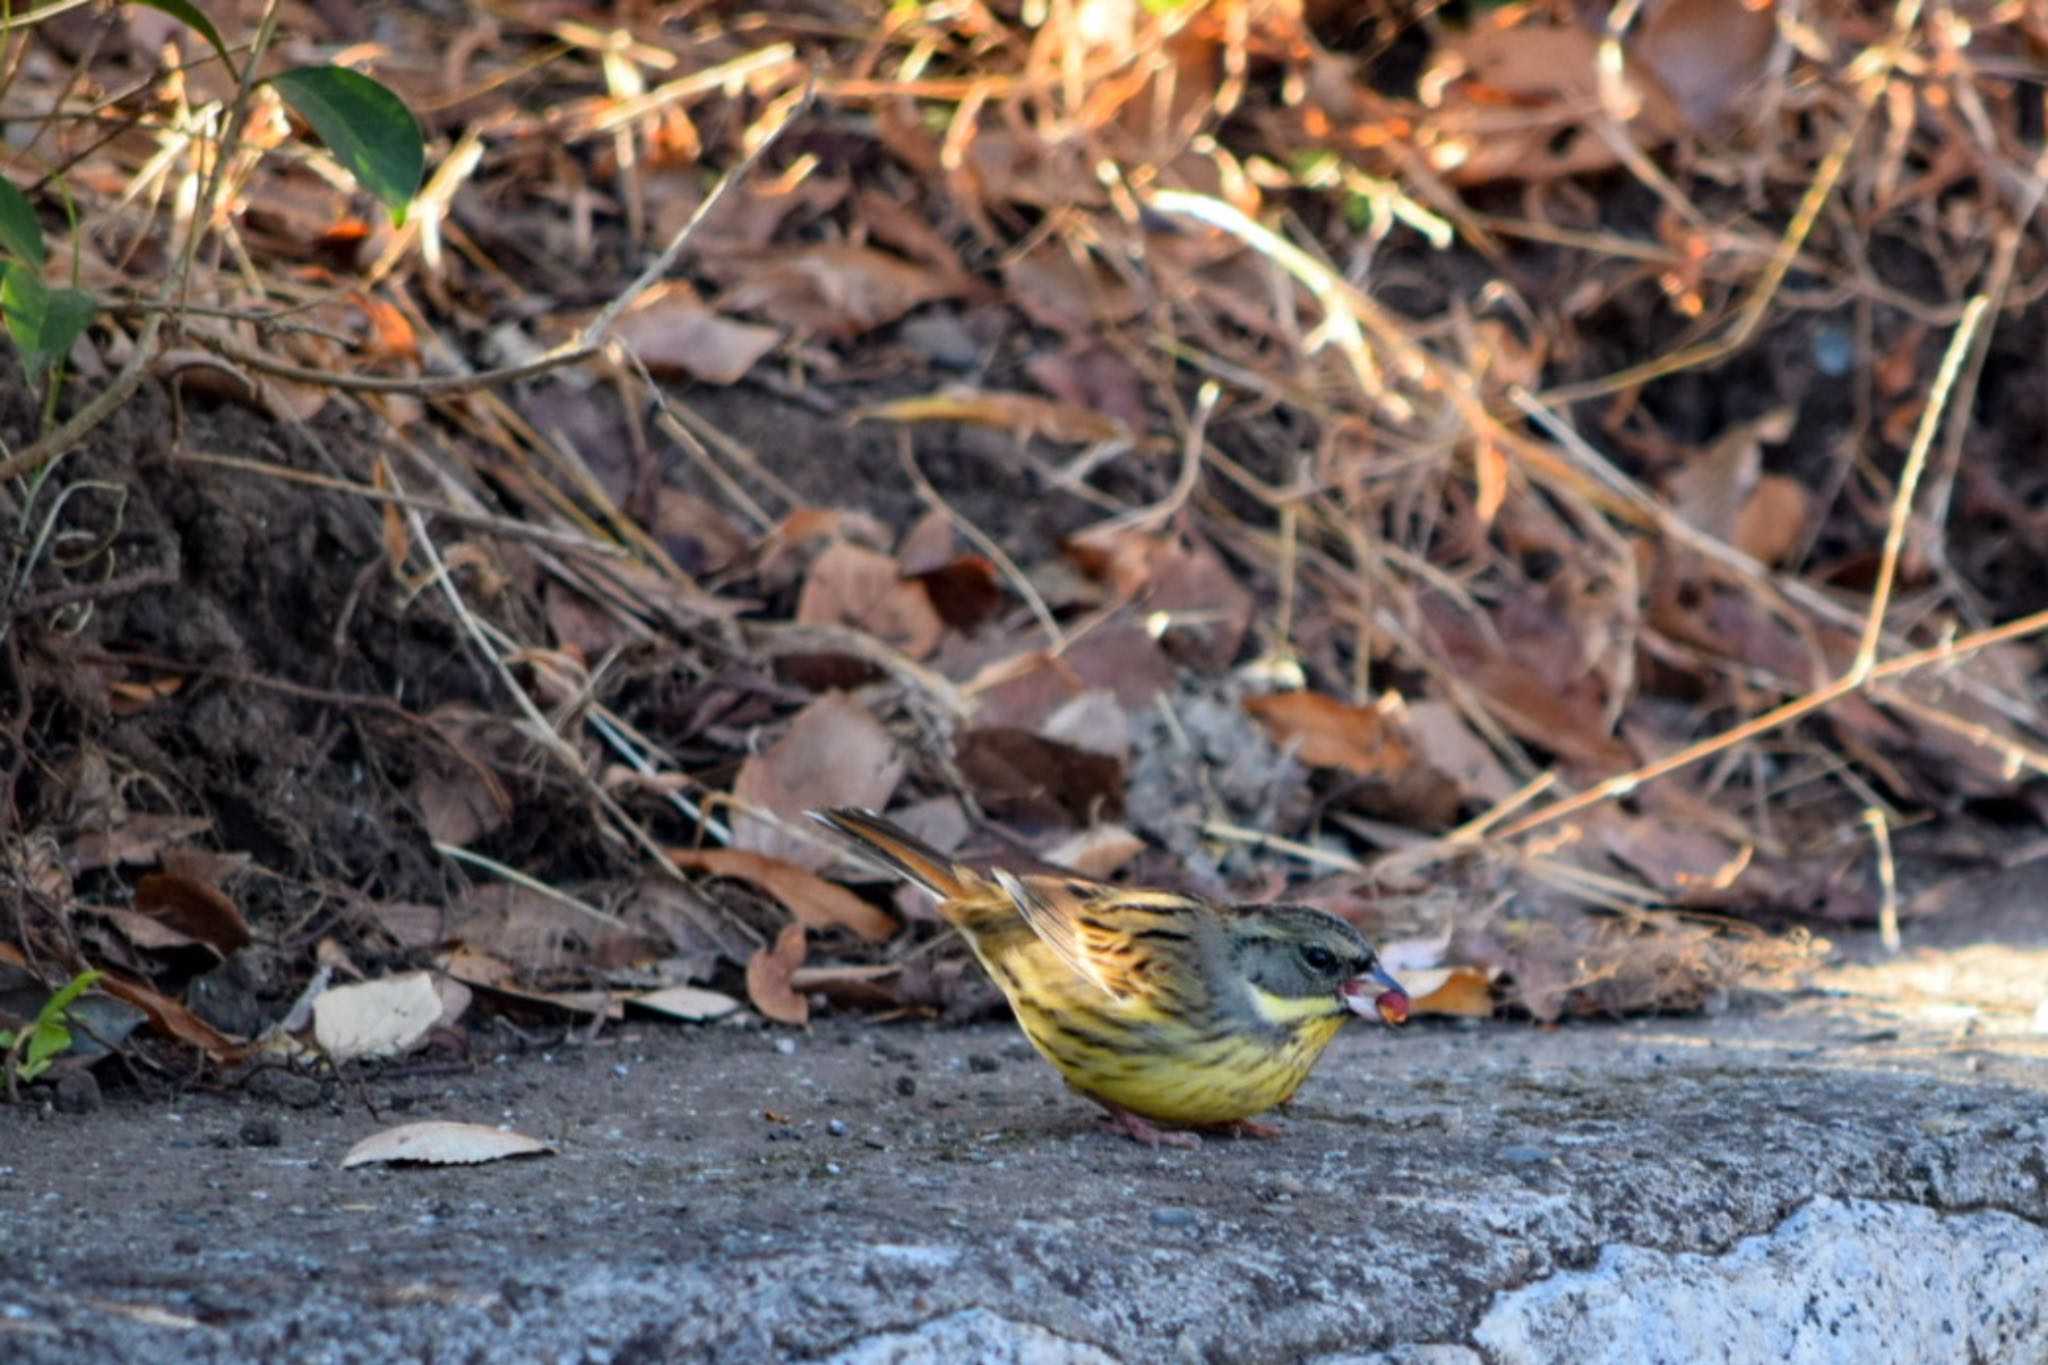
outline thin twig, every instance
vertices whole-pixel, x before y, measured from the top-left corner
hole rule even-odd
[[[811,71],[799,100],[714,187],[673,237],[666,247],[625,290],[610,302],[584,330],[579,339],[580,344],[593,349],[606,343],[615,320],[667,273],[730,192],[745,181],[762,159],[814,104],[819,86],[816,70]]]
[[[1920,478],[1958,374],[1973,345],[1977,328],[1987,311],[1991,299],[1981,293],[1971,299],[1941,361],[1895,491],[1878,574],[1857,654],[1847,676],[1853,682],[1863,681],[1873,667],[1883,638],[1885,617],[1896,578],[1897,567]],[[1967,413],[1958,416],[1958,422],[1967,421]]]
[[[1067,637],[1048,605],[1028,576],[996,541],[946,501],[922,470],[915,457],[911,436],[907,430],[899,430],[899,459],[920,496],[928,505],[942,514],[954,528],[993,561],[1029,608],[1048,638],[1052,652],[1063,653],[1067,647]]]
[[[434,849],[443,856],[487,870],[496,876],[614,928],[622,924],[620,917],[606,912],[503,863],[458,845],[436,840],[433,844]]]

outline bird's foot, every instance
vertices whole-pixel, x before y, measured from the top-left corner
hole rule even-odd
[[[1220,1123],[1202,1125],[1202,1131],[1214,1134],[1257,1139],[1275,1139],[1283,1136],[1285,1129],[1278,1125],[1258,1122],[1247,1117]]]
[[[1127,1109],[1099,1100],[1095,1101],[1107,1111],[1105,1123],[1111,1131],[1121,1133],[1154,1149],[1163,1145],[1183,1149],[1195,1149],[1202,1145],[1202,1139],[1194,1133],[1163,1129]]]

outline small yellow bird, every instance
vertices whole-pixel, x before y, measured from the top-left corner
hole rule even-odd
[[[940,915],[959,930],[1010,1003],[1027,1037],[1077,1092],[1107,1109],[1114,1127],[1149,1145],[1198,1146],[1189,1127],[1271,1138],[1281,1131],[1250,1118],[1292,1097],[1343,1022],[1352,1014],[1396,1024],[1406,1021],[1410,1000],[1359,932],[1335,916],[1311,908],[1285,905],[1223,906],[1189,895],[1112,886],[1071,876],[1017,876],[999,869],[985,878],[870,811],[846,808],[812,812],[813,818],[852,840],[871,858],[940,898]]]

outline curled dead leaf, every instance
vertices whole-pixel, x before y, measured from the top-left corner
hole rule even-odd
[[[735,845],[816,872],[838,855],[826,839],[810,837],[807,810],[844,806],[884,809],[904,769],[891,736],[861,705],[839,692],[820,697],[796,716],[783,736],[767,749],[745,759],[732,788],[741,805],[733,821]]]
[[[443,1002],[427,972],[417,971],[390,978],[334,987],[321,993],[313,1002],[313,1025],[315,1041],[333,1062],[398,1056],[420,1044],[443,1014]]]
[[[818,929],[843,927],[874,941],[894,934],[897,925],[886,913],[847,889],[780,859],[743,849],[671,849],[669,856],[680,867],[746,881],[773,896],[802,925]]]
[[[923,582],[904,579],[896,561],[890,556],[844,541],[831,545],[813,564],[799,601],[796,618],[799,624],[855,627],[917,659],[926,658],[938,644],[945,627]]]
[[[479,1124],[445,1121],[430,1121],[389,1128],[355,1144],[339,1163],[343,1169],[372,1164],[469,1165],[516,1157],[556,1153],[557,1147],[540,1139]]]
[[[1410,767],[1416,759],[1379,706],[1355,706],[1315,692],[1294,691],[1247,698],[1243,707],[1258,719],[1276,744],[1295,746],[1302,761],[1313,766],[1341,768],[1360,775],[1377,776]]]
[[[98,983],[99,989],[142,1010],[153,1027],[160,1033],[199,1048],[216,1061],[226,1063],[238,1061],[247,1054],[246,1046],[217,1030],[179,1001],[129,979],[108,972]]]
[[[808,1022],[809,1000],[791,985],[791,973],[803,963],[806,952],[805,930],[801,924],[791,924],[783,929],[773,946],[758,949],[749,960],[746,970],[748,995],[756,1009],[769,1018],[799,1026]]]
[[[197,879],[168,873],[145,874],[137,883],[134,904],[135,911],[227,956],[251,943],[250,928],[232,899],[211,884]]]
[[[848,340],[951,293],[951,284],[937,270],[873,248],[849,243],[823,244],[740,253],[706,262],[706,269],[729,285],[718,301],[721,310],[757,314],[799,331]]]
[[[719,386],[737,383],[783,339],[779,330],[726,317],[699,300],[686,286],[673,285],[653,290],[636,307],[617,320],[614,331],[656,375],[689,377]]]

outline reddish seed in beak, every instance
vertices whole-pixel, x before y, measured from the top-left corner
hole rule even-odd
[[[1410,999],[1404,991],[1396,989],[1383,992],[1377,997],[1375,1004],[1381,1018],[1390,1024],[1403,1024],[1408,1019],[1411,1005]]]

